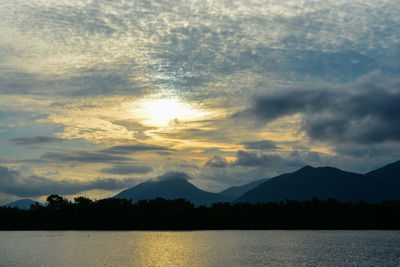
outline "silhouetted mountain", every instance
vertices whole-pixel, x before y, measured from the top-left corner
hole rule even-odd
[[[264,179],[257,180],[241,186],[233,186],[226,189],[219,193],[228,197],[233,200],[239,197],[250,190],[255,188],[261,184],[269,179],[270,178],[262,178]]]
[[[400,160],[396,162],[392,163],[385,166],[381,168],[366,173],[367,176],[378,178],[382,180],[389,181],[397,182],[398,185],[400,182]]]
[[[213,193],[204,191],[198,188],[184,179],[175,179],[171,179],[156,181],[148,181],[137,185],[129,189],[125,190],[113,197],[113,198],[130,199],[134,202],[141,200],[156,199],[154,198],[160,197],[166,199],[175,199],[184,198],[189,201],[196,205],[209,205],[216,202],[226,202],[231,200],[227,197],[218,193]]]
[[[400,199],[399,180],[399,162],[398,162],[372,172],[365,175],[347,172],[335,168],[327,167],[314,168],[309,166],[304,167],[295,172],[281,175],[267,181],[238,198],[235,202],[249,202],[253,203],[260,202],[275,202],[282,201],[286,199],[297,200],[302,200],[314,198],[323,199],[334,198],[340,201],[350,201],[357,202],[361,200],[372,202],[379,202],[383,200],[387,200]]]
[[[20,199],[6,204],[3,206],[9,207],[23,209],[29,209],[31,205],[35,205],[37,202],[30,199]]]
[[[366,175],[374,180],[375,186],[374,190],[376,195],[381,199],[400,199],[400,161],[398,161],[387,165],[383,167],[367,173]]]

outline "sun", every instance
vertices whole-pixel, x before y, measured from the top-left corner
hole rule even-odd
[[[141,120],[143,124],[160,127],[168,125],[172,120],[187,121],[199,119],[207,113],[191,104],[182,101],[176,97],[163,97],[159,98],[153,97],[155,98],[146,98],[141,100],[137,102],[131,103],[131,111],[135,116]]]
[[[164,99],[158,99],[148,102],[145,106],[144,112],[148,116],[150,121],[155,122],[158,124],[164,124],[168,123],[172,120],[176,119],[181,120],[189,119],[195,115],[193,111],[189,105],[179,101],[178,99],[170,98]]]

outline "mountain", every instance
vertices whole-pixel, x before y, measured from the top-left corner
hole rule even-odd
[[[35,205],[37,202],[30,199],[22,199],[18,200],[8,203],[3,206],[8,207],[23,209],[29,209],[31,205]]]
[[[367,176],[372,177],[383,180],[386,182],[393,182],[396,184],[400,184],[400,160],[396,162],[392,163],[385,166],[381,168],[366,173]]]
[[[400,161],[398,161],[387,165],[383,167],[367,173],[368,174],[364,174],[374,180],[375,184],[375,194],[379,196],[380,199],[400,199]]]
[[[132,199],[135,202],[140,200],[149,199],[153,199],[159,197],[167,199],[173,199],[184,198],[196,205],[210,205],[216,202],[227,202],[231,200],[227,197],[218,193],[213,193],[204,191],[198,188],[184,179],[166,179],[168,180],[150,181],[144,182],[121,192],[112,198]]]
[[[270,178],[262,178],[264,179],[257,180],[241,186],[233,186],[226,189],[219,193],[228,197],[233,200],[239,197],[250,190],[257,187],[258,186],[269,179]]]
[[[295,172],[281,175],[271,179],[263,183],[239,197],[235,202],[248,202],[252,203],[261,202],[278,202],[286,199],[297,200],[301,200],[310,199],[314,197],[321,199],[335,198],[340,201],[348,201],[357,202],[361,200],[372,202],[379,202],[383,200],[389,200],[400,199],[399,175],[400,173],[400,161],[364,175],[344,171],[330,167],[325,167],[315,168],[308,166],[302,168]]]

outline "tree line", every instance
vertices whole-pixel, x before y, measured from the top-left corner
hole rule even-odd
[[[355,203],[347,202],[339,202],[335,199],[321,200],[315,198],[307,201],[296,201],[288,200],[278,203],[260,203],[256,204],[242,203],[215,203],[210,206],[196,206],[184,199],[167,200],[160,198],[133,203],[129,200],[112,198],[99,200],[94,200],[84,197],[78,197],[72,202],[58,195],[50,195],[47,199],[47,205],[43,206],[38,204],[34,205],[28,210],[6,207],[0,207],[0,230],[199,230],[242,229],[400,229],[400,201],[387,201],[376,204],[364,202]]]

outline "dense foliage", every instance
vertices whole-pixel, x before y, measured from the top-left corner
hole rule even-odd
[[[21,210],[14,208],[0,207],[0,230],[48,230],[53,229],[65,230],[69,229],[82,230],[183,230],[210,229],[400,229],[400,201],[390,201],[374,204],[364,202],[354,203],[342,203],[332,199],[327,200],[293,201],[288,200],[278,203],[261,203],[257,204],[239,203],[216,203],[209,207],[203,206],[196,207],[185,199],[167,200],[159,198],[152,200],[140,201],[134,204],[124,199],[106,199],[94,201],[84,197],[75,198],[73,203],[58,195],[52,195],[47,198],[47,206],[34,205],[28,210]]]

